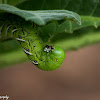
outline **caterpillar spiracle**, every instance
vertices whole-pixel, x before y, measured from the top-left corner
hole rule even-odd
[[[11,19],[9,20],[0,20],[0,40],[4,40],[10,38],[16,39],[20,44],[23,50],[26,54],[32,63],[38,67],[39,69],[47,71],[55,70],[61,66],[63,61],[64,61],[65,55],[64,51],[63,51],[60,47],[47,44],[44,45],[43,41],[41,39],[38,35],[37,29],[33,26],[31,22],[24,22],[24,24],[22,20],[22,23],[20,20],[16,20],[16,18],[12,20]],[[20,54],[19,55],[20,57]]]

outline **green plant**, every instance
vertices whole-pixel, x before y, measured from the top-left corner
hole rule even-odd
[[[2,26],[4,22],[7,23],[4,30],[6,30],[9,25],[8,24],[12,25],[11,24],[11,22],[15,22],[14,23],[18,22],[17,26],[22,23],[23,23],[22,27],[25,27],[26,31],[31,30],[28,32],[36,30],[35,31],[38,33],[38,37],[41,39],[38,41],[38,44],[40,41],[41,40],[43,45],[41,46],[45,48],[46,44],[52,44],[60,47],[65,50],[69,51],[70,50],[75,50],[81,47],[99,42],[100,42],[100,32],[99,28],[100,22],[99,13],[98,13],[100,9],[100,2],[97,0],[89,0],[88,2],[83,0],[75,0],[77,1],[72,0],[68,1],[70,0],[38,0],[40,1],[34,0],[24,0],[16,1],[10,0],[6,2],[8,4],[0,4],[0,11],[1,9],[0,18],[0,25]],[[1,55],[0,62],[0,67],[2,67],[8,65],[15,64],[14,59],[8,60],[8,55],[11,59],[12,54],[19,60],[15,62],[17,63],[28,60],[20,48],[20,47],[16,41],[11,39],[8,40],[4,41],[3,40],[0,44],[0,54]],[[33,24],[33,22],[35,23],[34,28],[34,29],[31,28]],[[22,55],[23,56],[17,56],[20,51]],[[80,17],[78,14],[82,15],[81,16],[81,20],[80,21]],[[50,64],[47,64],[52,66],[51,62]],[[13,7],[15,6],[19,8],[17,8]],[[7,16],[10,16],[8,19]],[[2,32],[3,36],[5,32],[4,33]],[[1,39],[5,39],[5,37]],[[24,23],[29,22],[26,24]],[[20,27],[17,28],[20,29]],[[58,65],[61,66],[61,64]],[[6,5],[9,4],[11,5]],[[14,6],[9,6],[12,5]],[[18,34],[20,33],[15,33]],[[49,48],[51,47],[50,45]],[[6,18],[6,22],[5,20]]]

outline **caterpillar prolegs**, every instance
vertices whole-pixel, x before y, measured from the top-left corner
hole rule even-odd
[[[47,44],[44,45],[42,40],[41,39],[38,35],[37,31],[32,25],[32,23],[29,27],[27,24],[28,23],[24,23],[20,25],[18,22],[12,22],[7,21],[5,22],[0,22],[0,39],[3,40],[9,38],[13,38],[17,40],[20,44],[23,50],[27,55],[31,62],[35,65],[40,69],[47,71],[55,70],[55,69],[59,68],[62,64],[63,60],[64,62],[65,54],[64,52],[60,47]],[[20,54],[19,55],[20,57]]]

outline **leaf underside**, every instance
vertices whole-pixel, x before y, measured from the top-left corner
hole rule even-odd
[[[44,25],[48,22],[53,20],[57,20],[66,19],[74,21],[80,24],[81,24],[81,21],[80,16],[76,13],[70,11],[64,10],[46,10],[32,11],[23,10],[16,8],[16,7],[5,4],[0,4],[0,10],[6,12],[14,14],[19,16],[23,18],[27,21],[31,21],[34,22],[39,25]]]

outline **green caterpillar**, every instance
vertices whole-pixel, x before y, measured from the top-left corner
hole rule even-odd
[[[47,44],[44,44],[40,37],[39,38],[37,28],[35,24],[34,25],[30,22],[25,22],[24,20],[24,22],[20,20],[18,20],[15,18],[14,17],[12,21],[11,18],[6,20],[4,19],[5,20],[0,20],[0,40],[4,40],[9,38],[13,38],[17,40],[20,44],[23,50],[26,54],[32,63],[38,67],[39,69],[47,71],[55,70],[61,66],[63,61],[64,61],[65,55],[64,51],[60,48],[60,47]],[[20,54],[19,55],[20,57]]]

